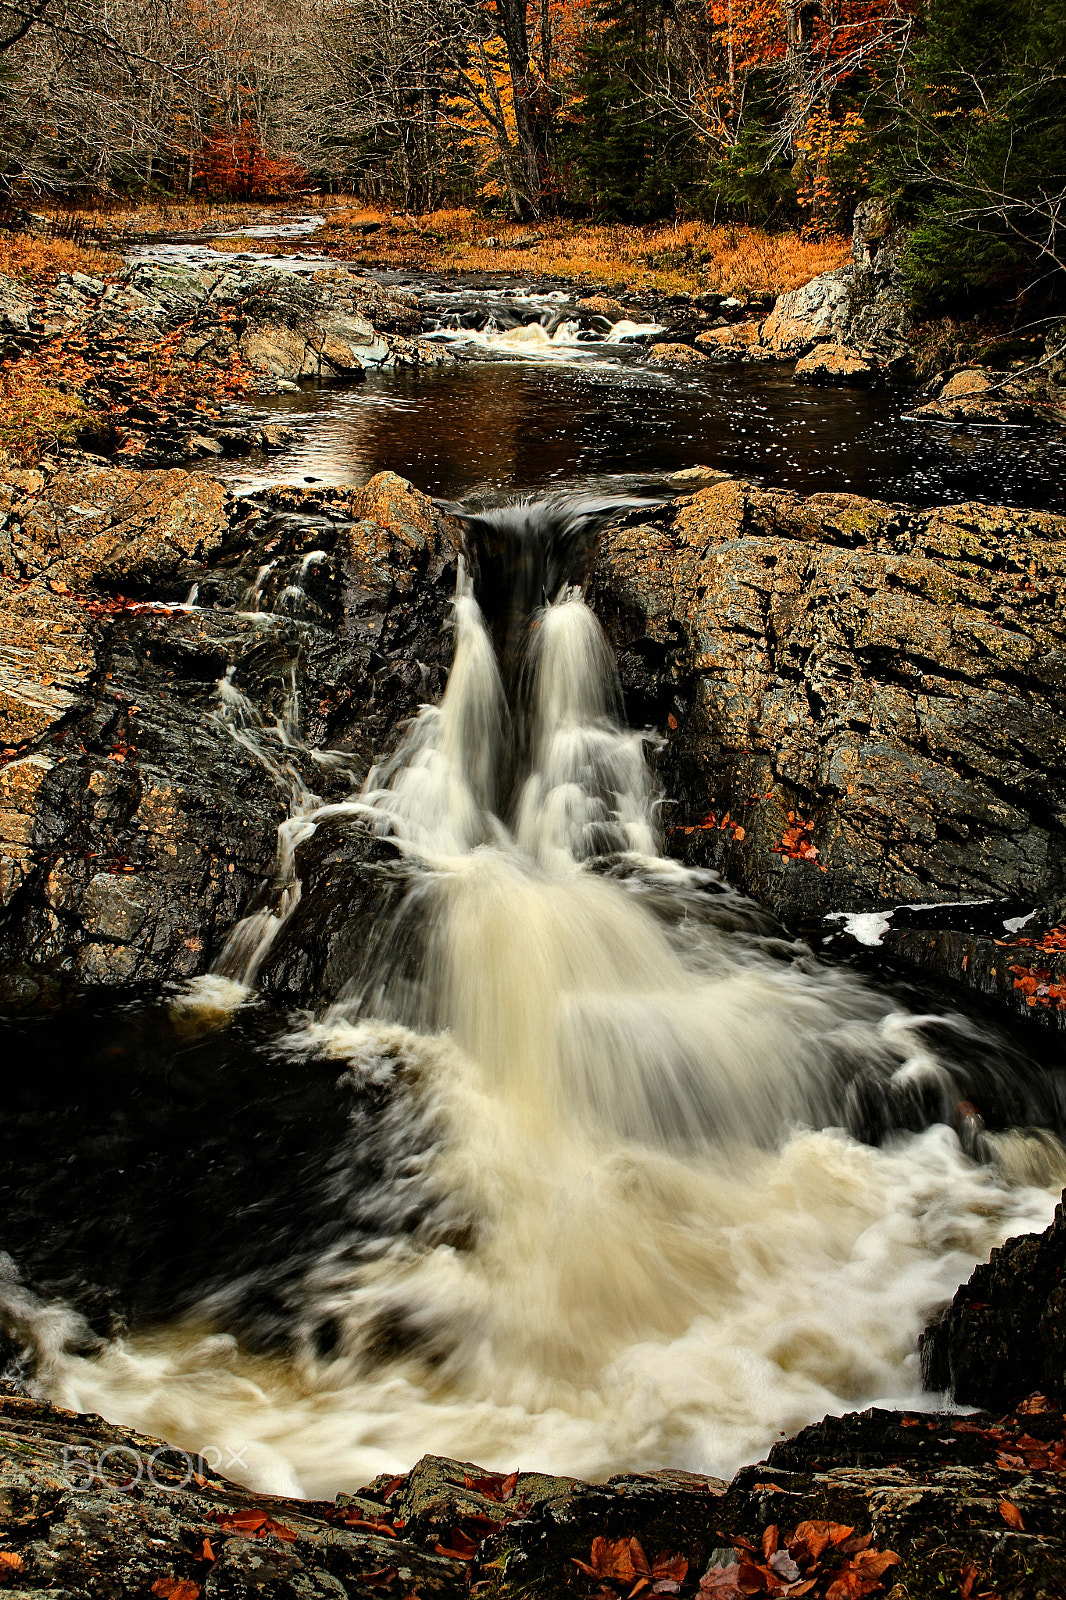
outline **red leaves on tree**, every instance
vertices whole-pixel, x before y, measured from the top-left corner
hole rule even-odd
[[[288,158],[271,156],[250,123],[244,121],[237,127],[218,127],[204,141],[196,168],[194,185],[198,191],[215,197],[241,200],[294,195],[307,183],[308,173],[302,165]]]

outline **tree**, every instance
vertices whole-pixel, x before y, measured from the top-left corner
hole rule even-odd
[[[1057,0],[932,0],[922,32],[898,60],[892,84],[897,120],[888,139],[881,185],[915,225],[905,263],[917,302],[927,310],[948,309],[981,295],[1060,296],[1066,286],[1066,8]]]

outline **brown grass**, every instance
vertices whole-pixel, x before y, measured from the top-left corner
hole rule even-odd
[[[547,222],[532,228],[509,223],[492,223],[466,210],[442,211],[418,218],[397,217],[361,208],[335,209],[312,239],[312,246],[359,262],[427,270],[470,270],[603,283],[634,292],[647,289],[670,293],[718,292],[726,294],[777,295],[843,263],[851,250],[847,239],[807,240],[795,234],[769,234],[757,228],[691,222],[644,227]],[[360,234],[359,223],[378,222],[379,226],[371,235]],[[540,236],[532,246],[515,248],[514,240],[527,240]]]
[[[31,355],[3,368],[0,380],[0,448],[5,458],[26,465],[34,464],[45,454],[63,444],[74,444],[85,430],[99,426],[100,418],[71,386],[57,380],[49,365]]]
[[[349,197],[311,196],[301,200],[238,204],[193,201],[137,207],[114,205],[100,212],[57,207],[48,224],[61,232],[118,243],[158,232],[239,232],[254,222],[311,210],[326,214],[326,225],[304,240],[270,242],[243,237],[218,243],[219,250],[250,248],[287,253],[304,248],[369,267],[384,266],[431,272],[470,271],[603,283],[634,292],[646,289],[669,293],[715,292],[742,295],[777,295],[845,262],[849,254],[847,239],[807,240],[796,234],[770,234],[752,227],[683,222],[637,227],[551,220],[532,226],[488,218],[468,209],[447,209],[415,218],[366,207]],[[530,248],[515,248],[514,241],[541,236]],[[357,230],[364,223],[378,223],[377,230],[366,236]]]
[[[118,257],[94,246],[87,246],[62,238],[45,238],[35,234],[0,232],[0,272],[13,279],[34,284],[50,284],[60,274],[78,271],[95,276],[103,276],[122,265]]]

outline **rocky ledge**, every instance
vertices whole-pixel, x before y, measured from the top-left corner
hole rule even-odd
[[[856,931],[894,956],[1039,1022],[1059,1024],[1066,1012],[1066,934],[1062,933],[1066,814],[1066,518],[973,505],[917,511],[845,495],[793,496],[704,473],[695,492],[616,520],[601,532],[588,590],[619,655],[630,721],[661,734],[667,849],[694,864],[715,867],[784,919],[839,947]],[[204,476],[78,466],[53,472],[8,472],[0,487],[0,949],[5,1006],[38,1004],[70,987],[184,978],[210,969],[239,917],[281,903],[277,833],[297,795],[345,798],[393,745],[400,725],[442,691],[452,648],[446,624],[464,527],[401,479],[382,473],[363,489],[273,490],[241,500]],[[298,909],[260,974],[265,986],[289,994],[333,993],[359,960],[385,847],[351,824],[324,821],[290,863],[304,883],[338,890],[337,915],[304,927]]]
[[[835,493],[805,498],[724,478],[655,511],[632,512],[604,530],[591,578],[590,594],[619,654],[630,719],[663,731],[669,850],[692,862],[714,866],[787,921],[802,923],[834,913],[883,913],[877,939],[887,950],[1048,1022],[1062,1021],[1064,936],[1053,932],[1062,914],[1066,852],[1066,518],[973,505],[917,510]],[[820,930],[827,940],[840,934],[839,920]],[[974,902],[989,902],[976,926]]]
[[[53,285],[35,290],[0,275],[0,340],[4,357],[39,351],[63,362],[64,381],[81,392],[94,411],[83,440],[110,455],[120,452],[146,467],[279,447],[289,435],[278,427],[248,427],[246,402],[253,394],[294,388],[301,379],[361,381],[369,370],[449,364],[455,357],[419,335],[421,318],[415,294],[343,268],[292,270],[269,263],[228,263],[209,268],[146,259],[135,261],[107,280],[79,272],[59,275]],[[170,377],[163,388],[149,380],[162,362]],[[216,403],[229,393],[229,405]]]
[[[869,1412],[824,1420],[728,1482],[682,1472],[622,1475],[599,1485],[530,1472],[494,1473],[469,1463],[426,1457],[410,1472],[322,1503],[261,1496],[216,1475],[203,1459],[106,1423],[33,1400],[8,1387],[0,1399],[0,1582],[22,1598],[46,1593],[69,1600],[154,1596],[161,1600],[262,1596],[262,1600],[423,1600],[479,1594],[487,1600],[610,1600],[654,1594],[708,1600],[809,1595],[814,1600],[921,1600],[939,1594],[1002,1600],[1059,1600],[1066,1592],[1066,1502],[1061,1491],[1064,1448],[1063,1411],[1039,1394],[1007,1416]]]

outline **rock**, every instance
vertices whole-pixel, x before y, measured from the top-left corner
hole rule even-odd
[[[740,1469],[731,1483],[681,1471],[621,1474],[600,1485],[521,1471],[509,1478],[468,1463],[427,1456],[408,1473],[338,1496],[335,1503],[260,1495],[219,1476],[199,1454],[31,1399],[8,1385],[0,1400],[0,1533],[17,1594],[96,1600],[102,1595],[177,1593],[178,1583],[207,1600],[254,1593],[266,1600],[330,1600],[394,1592],[457,1600],[474,1590],[491,1600],[558,1600],[559,1595],[591,1593],[594,1582],[577,1564],[615,1574],[612,1592],[630,1587],[642,1564],[654,1565],[666,1592],[694,1593],[702,1575],[717,1568],[723,1594],[740,1571],[776,1587],[780,1570],[834,1595],[890,1589],[896,1599],[954,1592],[962,1581],[1009,1600],[1058,1595],[1063,1587],[1066,1524],[1050,1442],[1063,1430],[1061,1410],[1002,1417],[877,1412],[828,1419],[773,1449],[766,1462]],[[1031,1468],[1006,1478],[996,1455],[1024,1433]]]
[[[8,1007],[61,995],[71,985],[103,986],[189,976],[208,969],[235,923],[274,894],[277,829],[289,809],[285,773],[235,740],[223,716],[219,684],[227,672],[269,727],[283,715],[295,689],[304,707],[303,737],[342,752],[342,767],[332,779],[297,745],[285,760],[306,763],[306,782],[319,792],[332,781],[343,792],[392,746],[399,723],[442,692],[451,647],[443,622],[454,588],[461,529],[402,479],[385,473],[357,491],[274,490],[254,503],[235,500],[208,477],[177,472],[138,473],[88,467],[50,475],[10,472],[0,484],[0,557],[23,578],[0,577],[0,959],[7,974],[0,997]],[[320,982],[331,957],[326,949],[300,971]],[[355,864],[375,858],[375,843],[358,833]],[[179,607],[195,584],[198,609]]]
[[[979,368],[968,368],[955,373],[943,384],[934,398],[913,411],[912,418],[929,421],[969,425],[1023,427],[1057,425],[1066,419],[1066,396],[1046,371],[996,374]]]
[[[705,364],[710,358],[703,352],[683,343],[660,343],[651,350],[648,359],[651,364],[667,366],[696,366]]]
[[[188,455],[193,458],[207,456],[221,457],[224,453],[224,447],[218,438],[196,433],[189,435],[186,444]]]
[[[657,511],[632,512],[603,531],[590,586],[591,600],[618,650],[630,720],[667,731],[664,786],[676,805],[666,845],[692,862],[714,865],[787,920],[822,912],[1017,895],[1036,905],[1062,897],[1066,812],[1066,744],[1062,699],[1066,653],[1066,519],[975,504],[923,510],[885,505],[850,495],[795,496],[726,480]],[[703,826],[728,814],[728,829]]]
[[[603,318],[614,324],[627,318],[627,312],[618,301],[606,295],[598,294],[579,299],[578,304],[580,308],[594,316]]]
[[[260,448],[269,451],[280,450],[299,437],[298,430],[278,424],[265,424],[258,430],[257,437]]]
[[[672,488],[688,493],[730,479],[730,474],[701,465],[691,467],[669,474],[667,481]]]
[[[761,327],[761,341],[780,358],[801,357],[821,340],[846,345],[850,324],[849,289],[856,269],[847,267],[836,272],[824,274],[802,286],[778,297],[773,309]]]
[[[941,400],[950,401],[965,397],[987,394],[992,386],[992,381],[987,373],[979,369],[966,369],[953,375],[944,385],[939,394]]]
[[[1061,1201],[1051,1225],[1041,1234],[1028,1234],[1010,1239],[958,1289],[949,1307],[928,1327],[921,1340],[922,1373],[926,1388],[951,1393],[956,1402],[1000,1411],[1010,1409],[1034,1390],[1042,1390],[1061,1403],[1066,1397],[1066,1218]]]
[[[797,362],[793,375],[795,381],[813,385],[830,386],[871,387],[877,380],[877,369],[856,351],[843,345],[820,343]]]
[[[760,322],[750,320],[709,329],[698,334],[695,341],[699,349],[715,360],[730,360],[753,359],[764,352],[760,342]]]

